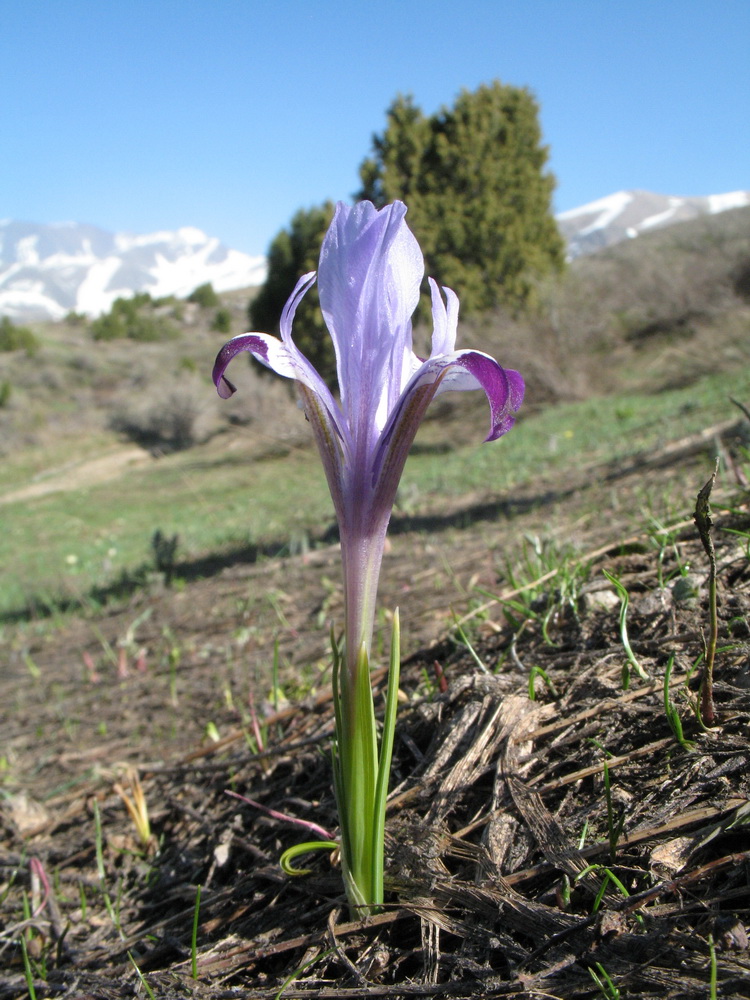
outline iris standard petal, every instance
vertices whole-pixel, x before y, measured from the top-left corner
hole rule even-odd
[[[321,308],[334,343],[342,410],[358,447],[366,452],[374,447],[378,435],[403,386],[404,373],[411,369],[411,315],[416,307],[424,268],[420,247],[403,219],[407,208],[398,202],[379,211],[369,202],[350,207],[340,203],[323,244],[318,279]]]
[[[447,309],[440,294],[440,290],[434,279],[428,278],[432,303],[433,331],[431,357],[449,354],[455,350],[458,317],[459,301],[457,296],[450,288],[443,287],[447,301]]]

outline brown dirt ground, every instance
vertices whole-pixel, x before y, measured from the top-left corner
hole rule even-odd
[[[310,876],[289,879],[277,866],[282,850],[307,838],[300,828],[226,794],[231,790],[270,808],[336,830],[328,748],[333,725],[327,669],[327,628],[342,611],[335,544],[290,559],[232,565],[190,585],[140,591],[96,617],[28,624],[5,633],[0,711],[3,735],[0,840],[0,1000],[29,997],[20,940],[29,955],[37,997],[108,1000],[147,995],[129,955],[156,998],[240,998],[471,997],[578,998],[610,996],[690,1000],[710,996],[712,974],[718,997],[750,997],[750,806],[750,558],[739,531],[750,532],[748,497],[713,494],[719,599],[719,651],[716,662],[717,725],[702,730],[688,704],[698,693],[707,627],[707,559],[689,517],[708,463],[695,457],[662,470],[578,472],[568,483],[415,520],[395,516],[381,587],[382,607],[402,606],[405,652],[387,826],[387,904],[383,913],[360,923],[348,918],[335,856],[310,855]],[[553,573],[526,593],[512,594],[499,554],[526,531],[577,544],[580,577],[571,591],[568,572]],[[683,498],[684,522],[661,547],[647,534],[624,529],[649,483]],[[619,617],[603,569],[620,576],[631,597],[627,621],[633,650],[647,675],[624,689]],[[153,840],[143,848],[115,784],[133,793],[128,768],[136,770],[149,810]],[[671,693],[690,745],[681,747],[667,724],[663,676],[673,656]],[[268,690],[275,643],[288,705]],[[193,978],[191,937],[198,885],[201,891]],[[477,596],[477,585],[505,596],[505,605]],[[471,650],[451,626],[450,609],[459,617]],[[535,701],[528,696],[531,667],[546,671],[535,680]],[[379,705],[384,679],[375,673]]]

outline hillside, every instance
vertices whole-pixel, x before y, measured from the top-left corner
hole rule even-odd
[[[499,442],[484,446],[486,407],[466,394],[434,408],[409,459],[392,522],[381,588],[377,654],[383,661],[391,609],[401,608],[403,669],[387,830],[387,907],[365,923],[347,919],[336,856],[313,855],[310,876],[292,879],[277,866],[280,851],[307,838],[298,819],[336,832],[328,750],[332,726],[328,629],[341,618],[343,596],[330,500],[301,415],[284,385],[236,365],[237,397],[220,404],[208,381],[211,360],[226,335],[211,331],[216,309],[147,305],[177,330],[160,342],[92,341],[89,326],[37,325],[38,354],[0,354],[0,382],[12,387],[0,414],[3,447],[0,717],[0,999],[118,1000],[147,992],[158,1000],[406,997],[698,1000],[745,995],[750,967],[747,932],[748,658],[750,651],[750,311],[748,288],[749,209],[671,227],[574,263],[562,285],[540,289],[540,313],[532,323],[496,315],[463,331],[463,344],[488,348],[529,375],[528,401],[516,428]],[[717,581],[715,724],[703,726],[696,711],[710,634],[709,559],[692,522],[698,490],[710,479],[716,456],[722,460],[711,497]],[[244,295],[221,296],[235,333],[242,327]]]
[[[5,459],[0,501],[6,518],[19,519],[16,543],[10,535],[0,545],[0,553],[12,569],[0,607],[17,606],[39,586],[48,597],[62,585],[64,594],[126,574],[149,558],[148,540],[155,529],[180,531],[184,557],[195,558],[229,542],[262,544],[279,537],[304,538],[321,530],[316,518],[330,519],[330,506],[322,483],[310,510],[275,516],[269,531],[253,511],[248,517],[242,497],[243,462],[285,459],[294,464],[293,476],[308,476],[309,436],[286,383],[238,367],[242,389],[229,401],[219,400],[209,380],[214,355],[227,336],[245,329],[247,293],[240,290],[220,296],[230,322],[226,334],[210,330],[218,310],[175,301],[145,308],[148,315],[166,325],[166,339],[141,342],[126,339],[92,340],[90,323],[33,325],[41,346],[31,360],[23,351],[0,353],[0,387],[7,386],[0,412],[0,449]],[[574,262],[562,283],[541,288],[539,315],[523,322],[501,314],[462,327],[460,343],[480,346],[524,374],[528,388],[522,419],[554,403],[574,404],[616,393],[651,394],[667,389],[687,391],[704,377],[728,374],[742,385],[743,370],[750,362],[750,309],[747,279],[750,256],[750,207],[675,226]],[[31,553],[19,564],[13,546],[37,532],[35,509],[17,506],[33,497],[48,497],[45,508],[55,526],[64,500],[56,491],[94,486],[98,482],[111,484],[111,520],[99,508],[91,515],[101,522],[100,554],[89,539],[70,551],[68,530],[47,527],[48,549]],[[422,437],[441,436],[439,417],[460,442],[482,439],[485,416],[481,400],[448,394],[433,411]],[[137,473],[143,482],[163,482],[174,498],[172,515],[145,508],[117,523],[118,485]],[[205,491],[204,477],[190,471],[196,462],[203,470],[218,462],[229,514],[220,515],[224,496],[211,487],[213,517],[193,525],[191,490]],[[64,561],[76,556],[72,578]],[[270,482],[276,473],[272,466],[262,465]],[[116,548],[115,560],[104,554]]]
[[[462,342],[481,344],[532,380],[531,404],[630,388],[658,389],[668,381],[674,351],[681,356],[678,368],[687,379],[737,363],[747,352],[750,291],[750,208],[743,208],[662,229],[573,262],[562,282],[552,282],[539,289],[539,315],[530,321],[499,314],[462,326]],[[215,312],[176,302],[156,310],[176,329],[176,340],[135,345],[127,341],[91,342],[88,324],[31,324],[44,344],[31,367],[22,354],[0,356],[0,382],[8,380],[15,394],[0,414],[3,453],[40,441],[43,437],[90,429],[105,430],[112,415],[128,399],[133,406],[148,404],[150,388],[158,376],[162,391],[181,381],[180,394],[191,393],[184,383],[200,385],[202,421],[235,424],[245,419],[232,408],[249,407],[248,393],[222,404],[203,394],[215,352],[224,337],[246,329],[247,289],[221,293],[222,302],[231,312],[231,326],[226,336],[209,331]],[[273,382],[260,381],[253,396],[265,396]],[[56,418],[51,427],[45,420],[46,407],[54,407]],[[602,371],[601,357],[607,357],[606,371]]]
[[[560,213],[556,216],[559,228],[567,243],[569,258],[573,259],[584,254],[594,253],[624,240],[631,240],[645,233],[678,223],[750,205],[750,191],[738,191],[702,197],[669,196],[641,190],[619,191],[582,206]]]

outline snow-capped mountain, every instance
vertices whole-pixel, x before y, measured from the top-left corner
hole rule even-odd
[[[0,219],[0,314],[15,320],[60,319],[72,310],[94,316],[109,310],[114,300],[147,290],[154,298],[168,295],[187,296],[199,285],[210,281],[218,292],[263,284],[267,270],[266,259],[226,248],[216,239],[192,227],[141,235],[122,233],[114,234],[89,225],[70,223],[46,225]],[[702,197],[677,197],[636,190],[621,191],[555,216],[567,244],[569,259],[594,252],[653,229],[750,204],[749,190]]]
[[[618,191],[606,197],[558,214],[556,218],[560,230],[568,245],[569,259],[593,252],[648,231],[705,215],[750,205],[750,191],[740,191],[701,197],[688,197],[668,196],[640,190]]]
[[[219,241],[194,228],[185,227],[174,232],[164,231],[143,235],[108,232],[90,225],[71,223],[45,225],[0,219],[0,314],[22,321],[38,319],[60,319],[72,310],[94,316],[108,311],[115,299],[147,290],[154,298],[168,295],[187,296],[200,284],[211,282],[217,292],[262,284],[266,275],[266,259],[226,248]]]

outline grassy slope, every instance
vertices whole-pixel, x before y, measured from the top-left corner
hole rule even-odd
[[[79,464],[78,487],[0,505],[3,528],[0,538],[0,613],[17,610],[35,599],[78,598],[151,560],[150,540],[155,529],[180,536],[178,559],[193,560],[212,552],[254,544],[267,551],[290,549],[322,535],[333,519],[321,469],[306,440],[304,421],[281,389],[247,371],[237,373],[242,390],[229,405],[216,401],[208,377],[212,358],[223,337],[209,332],[210,314],[197,313],[178,341],[164,344],[91,343],[85,330],[53,325],[38,330],[44,345],[37,359],[0,355],[0,377],[12,380],[15,393],[0,418],[6,451],[0,495]],[[750,330],[746,307],[731,287],[748,256],[748,211],[664,231],[578,264],[548,304],[548,324],[476,329],[471,343],[499,342],[507,331],[509,351],[497,348],[498,357],[527,371],[518,348],[544,356],[553,316],[559,339],[580,337],[567,354],[586,375],[580,400],[540,406],[546,395],[538,364],[531,372],[526,413],[512,434],[498,443],[479,447],[487,416],[478,399],[456,398],[445,417],[427,422],[409,461],[400,494],[401,509],[412,514],[459,506],[462,499],[495,496],[587,464],[650,449],[736,415],[728,396],[750,401]],[[87,483],[84,460],[122,448],[122,439],[110,429],[112,414],[126,410],[141,420],[144,406],[163,407],[168,416],[180,396],[193,399],[197,445],[136,466],[104,483]],[[713,277],[701,294],[684,288],[698,259]],[[560,365],[559,397],[574,396],[571,380]],[[640,296],[623,307],[623,283]],[[586,284],[601,300],[595,309],[586,298]],[[235,295],[235,329],[244,321]],[[584,298],[580,327],[574,305]],[[660,280],[652,273],[660,260],[665,264]],[[648,272],[635,269],[642,259]]]

